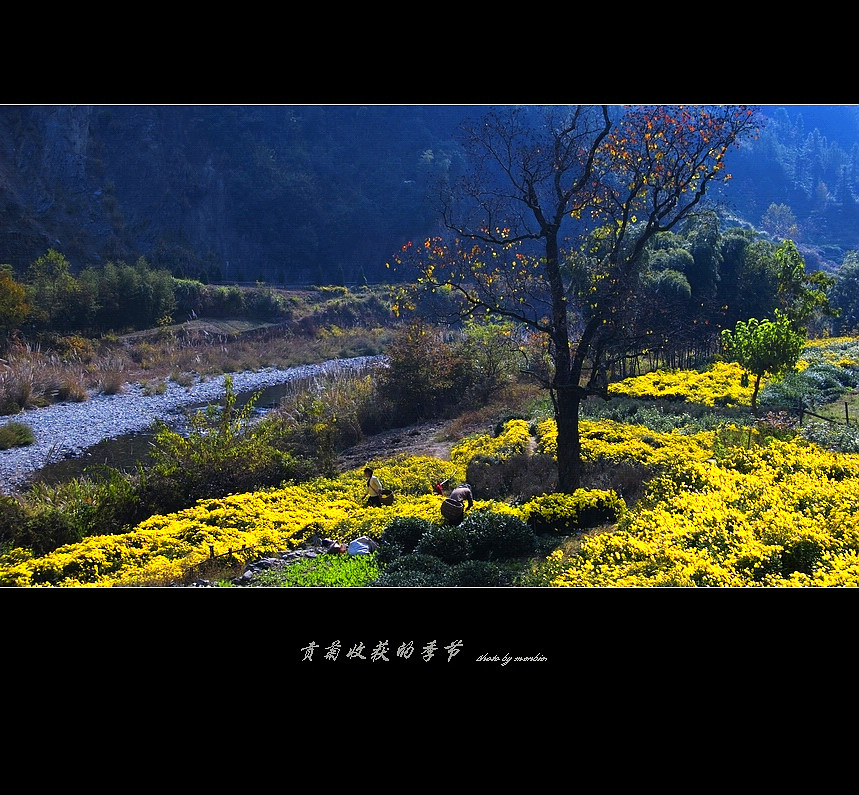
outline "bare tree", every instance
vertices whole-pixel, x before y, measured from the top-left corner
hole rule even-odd
[[[694,107],[672,106],[552,106],[548,108],[514,107],[494,110],[462,130],[471,171],[457,183],[446,187],[442,197],[442,220],[448,234],[417,246],[407,244],[397,261],[415,263],[421,271],[414,288],[419,292],[436,291],[460,297],[460,313],[488,312],[513,319],[545,337],[551,362],[549,387],[558,428],[558,489],[571,492],[580,486],[582,470],[579,424],[579,404],[591,394],[608,398],[606,371],[612,358],[644,344],[636,318],[646,314],[638,299],[639,278],[648,241],[691,215],[712,181],[724,177],[724,156],[755,128],[755,110],[742,106]]]

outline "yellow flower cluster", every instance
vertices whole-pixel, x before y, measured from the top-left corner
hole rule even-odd
[[[584,528],[615,521],[626,509],[626,504],[614,491],[594,489],[578,489],[571,494],[556,493],[537,496],[522,506],[522,517],[538,534],[555,533],[561,535],[570,535]]]
[[[465,480],[465,466],[461,466],[456,462],[443,461],[429,456],[400,455],[393,457],[369,462],[384,488],[391,489],[398,497],[409,494],[414,495],[426,494],[435,483],[451,477],[459,481]],[[327,490],[339,489],[345,494],[364,493],[365,480],[362,468],[341,474],[335,481],[325,481]]]
[[[719,463],[695,461],[676,465],[650,485],[647,496],[621,519],[616,532],[583,539],[578,554],[561,565],[553,559],[554,586],[859,586],[859,455],[834,454],[796,441],[773,443],[743,451]]]
[[[822,361],[843,369],[859,367],[859,338],[851,337],[838,337],[834,338],[823,338],[807,341],[802,360],[798,364],[798,369],[806,369],[802,365],[806,367],[813,362]]]
[[[809,339],[806,343],[806,349],[812,349],[816,348],[831,349],[844,348],[856,346],[859,341],[858,337],[842,336],[840,337],[821,337],[813,339]]]
[[[601,459],[613,463],[636,462],[657,468],[679,460],[706,460],[712,456],[714,433],[709,430],[686,435],[677,430],[670,432],[657,432],[649,429],[645,426],[628,424],[606,419],[594,421],[582,419],[579,424],[582,455],[583,460],[594,460]],[[557,455],[557,426],[555,420],[551,418],[539,423],[537,429],[537,449],[544,454]]]
[[[208,557],[230,553],[244,561],[272,551],[292,549],[304,543],[314,534],[344,542],[361,535],[379,536],[394,516],[419,516],[435,522],[441,521],[440,497],[430,492],[431,484],[451,469],[452,463],[429,457],[402,457],[389,460],[375,470],[384,484],[396,491],[395,505],[369,508],[364,505],[363,467],[333,478],[320,478],[310,483],[199,501],[192,507],[172,514],[151,516],[126,534],[88,537],[79,543],[64,546],[37,559],[20,552],[0,557],[0,586],[107,586],[176,581]]]
[[[711,406],[716,405],[750,405],[753,387],[742,385],[743,370],[738,363],[717,362],[702,371],[690,370],[659,370],[646,374],[632,377],[609,385],[609,393],[633,398],[682,400]]]
[[[472,458],[479,454],[498,458],[502,460],[518,454],[526,453],[529,449],[531,442],[531,436],[528,422],[523,419],[513,419],[506,422],[503,426],[500,434],[496,437],[486,434],[473,434],[452,447],[450,455],[452,461],[465,469]]]

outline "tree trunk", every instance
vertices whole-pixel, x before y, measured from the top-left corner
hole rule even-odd
[[[757,420],[758,416],[758,412],[757,399],[761,377],[759,374],[755,379],[751,401],[751,406],[753,415]]]
[[[572,388],[559,389],[556,398],[557,449],[558,481],[558,491],[562,493],[571,493],[581,486],[582,480],[581,444],[579,433],[579,409],[581,397],[578,389]]]
[[[556,226],[553,231],[545,234],[546,252],[546,269],[552,302],[553,321],[552,339],[554,347],[553,357],[555,369],[553,385],[555,393],[555,415],[557,430],[558,491],[569,494],[581,484],[581,460],[579,430],[579,405],[581,398],[579,383],[582,363],[578,354],[571,358],[566,296],[560,271]]]

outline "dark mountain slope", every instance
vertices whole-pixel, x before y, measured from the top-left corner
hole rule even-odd
[[[404,241],[436,232],[436,206],[429,189],[437,176],[455,177],[464,165],[455,132],[460,120],[482,114],[486,106],[442,105],[0,105],[0,264],[12,264],[20,273],[51,247],[61,251],[75,269],[112,261],[135,262],[140,256],[179,275],[210,281],[264,281],[279,284],[379,281],[389,277],[384,264]],[[855,106],[764,106],[766,122],[760,139],[733,155],[728,167],[736,178],[712,198],[722,200],[738,217],[759,227],[770,204],[785,204],[796,215],[798,243],[819,247],[830,268],[859,242],[859,115]]]

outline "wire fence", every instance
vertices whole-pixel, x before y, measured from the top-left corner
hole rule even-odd
[[[841,420],[831,417],[827,417],[816,413],[812,411],[801,401],[798,406],[797,410],[799,421],[799,426],[802,427],[803,420],[807,415],[824,421],[836,424],[841,424]],[[850,425],[849,405],[845,400],[844,405],[844,424],[848,426]]]

